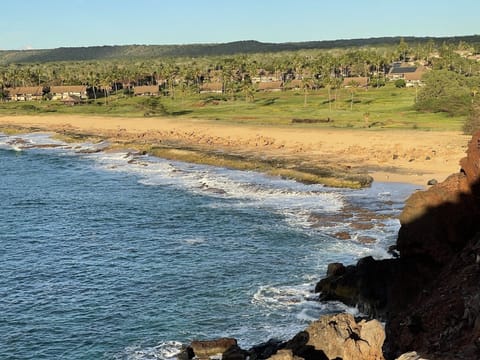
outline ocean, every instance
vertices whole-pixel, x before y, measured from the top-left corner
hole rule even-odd
[[[357,312],[336,302],[320,303],[312,292],[316,282],[325,275],[328,262],[354,263],[360,257],[371,255],[377,258],[390,257],[386,250],[394,242],[399,226],[397,218],[405,200],[415,187],[407,184],[375,183],[371,188],[359,190],[336,189],[304,184],[262,174],[171,161],[128,152],[98,152],[105,144],[62,144],[44,134],[0,135],[0,359],[173,359],[182,345],[196,339],[212,339],[225,336],[235,337],[244,349],[273,338],[288,339],[322,314],[342,311]]]

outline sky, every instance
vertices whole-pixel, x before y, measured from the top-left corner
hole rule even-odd
[[[275,43],[288,42],[347,39],[393,36],[431,36],[436,37],[480,34],[480,1],[475,0],[260,0],[40,0],[23,0],[19,1],[2,1],[0,8],[0,50],[41,49],[64,47],[140,44],[169,44],[220,43],[243,40],[255,40]]]

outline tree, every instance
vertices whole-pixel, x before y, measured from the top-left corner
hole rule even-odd
[[[302,87],[304,95],[304,107],[308,106],[307,105],[307,100],[309,89],[311,89],[313,86],[313,79],[310,77],[303,77],[302,80]]]
[[[446,70],[435,70],[425,74],[423,78],[425,85],[418,93],[418,100],[415,106],[418,110],[436,112],[445,112],[451,115],[467,115],[471,106],[471,88],[470,83],[474,81],[478,81],[478,79],[469,78],[455,72]]]
[[[350,93],[351,95],[350,105],[350,109],[353,110],[354,98],[354,96],[359,85],[359,83],[355,81],[350,81],[348,84]]]
[[[465,134],[472,134],[477,131],[480,130],[480,100],[479,102],[478,100],[473,103],[469,114],[464,125],[463,130]]]
[[[409,50],[409,46],[408,45],[405,41],[403,37],[400,40],[400,42],[397,48],[398,58],[403,61],[407,61],[407,55]]]

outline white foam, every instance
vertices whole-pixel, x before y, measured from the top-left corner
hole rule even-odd
[[[25,134],[19,134],[8,136],[10,135],[0,134],[0,149],[13,150],[19,152],[30,149],[54,147],[56,148],[67,147],[67,144],[61,141],[51,138],[51,135],[47,133],[29,133]]]
[[[183,240],[183,242],[189,245],[197,245],[202,244],[206,242],[206,239],[204,238],[191,238]]]
[[[117,359],[140,360],[150,360],[154,359],[159,360],[165,360],[176,359],[178,354],[182,351],[182,343],[175,341],[169,341],[167,342],[163,342],[156,346],[150,347],[132,346],[125,349],[123,353],[115,357]]]
[[[302,284],[304,285],[290,286],[276,286],[270,285],[260,286],[253,296],[251,302],[253,304],[267,308],[277,309],[282,308],[286,308],[300,305],[308,300],[308,296],[310,295],[311,284]]]
[[[122,152],[124,153],[99,153],[84,155],[96,160],[99,167],[106,170],[131,172],[137,175],[141,184],[149,186],[167,186],[215,198],[237,200],[228,206],[260,208],[281,214],[291,226],[307,229],[312,225],[309,220],[311,212],[331,212],[340,211],[345,203],[343,194],[319,185],[306,185],[290,180],[285,180],[275,177],[267,176],[261,173],[232,170],[202,165],[198,165],[166,160],[147,156],[138,156]]]

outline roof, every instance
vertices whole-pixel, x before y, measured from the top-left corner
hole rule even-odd
[[[415,72],[411,73],[405,73],[404,75],[404,79],[408,81],[417,81],[421,80],[423,75],[426,71],[426,68],[422,66],[421,66],[417,68]]]
[[[157,85],[153,85],[149,86],[136,86],[134,89],[134,94],[154,94],[159,93],[159,86]]]
[[[347,77],[343,79],[343,85],[346,86],[354,86],[363,87],[367,86],[369,82],[369,78],[367,77]]]
[[[57,93],[83,93],[87,91],[87,87],[85,86],[80,85],[78,86],[51,86],[50,89],[50,93],[56,94]]]
[[[10,96],[17,95],[30,95],[39,96],[43,95],[43,87],[39,86],[35,86],[37,87],[22,87],[10,88],[9,87],[8,92]]]
[[[223,84],[220,82],[210,82],[202,84],[201,89],[201,91],[222,91],[223,89]]]
[[[391,68],[390,73],[391,74],[401,74],[412,73],[416,71],[417,69],[417,67],[413,66],[404,66],[406,67],[399,66],[395,66]]]

